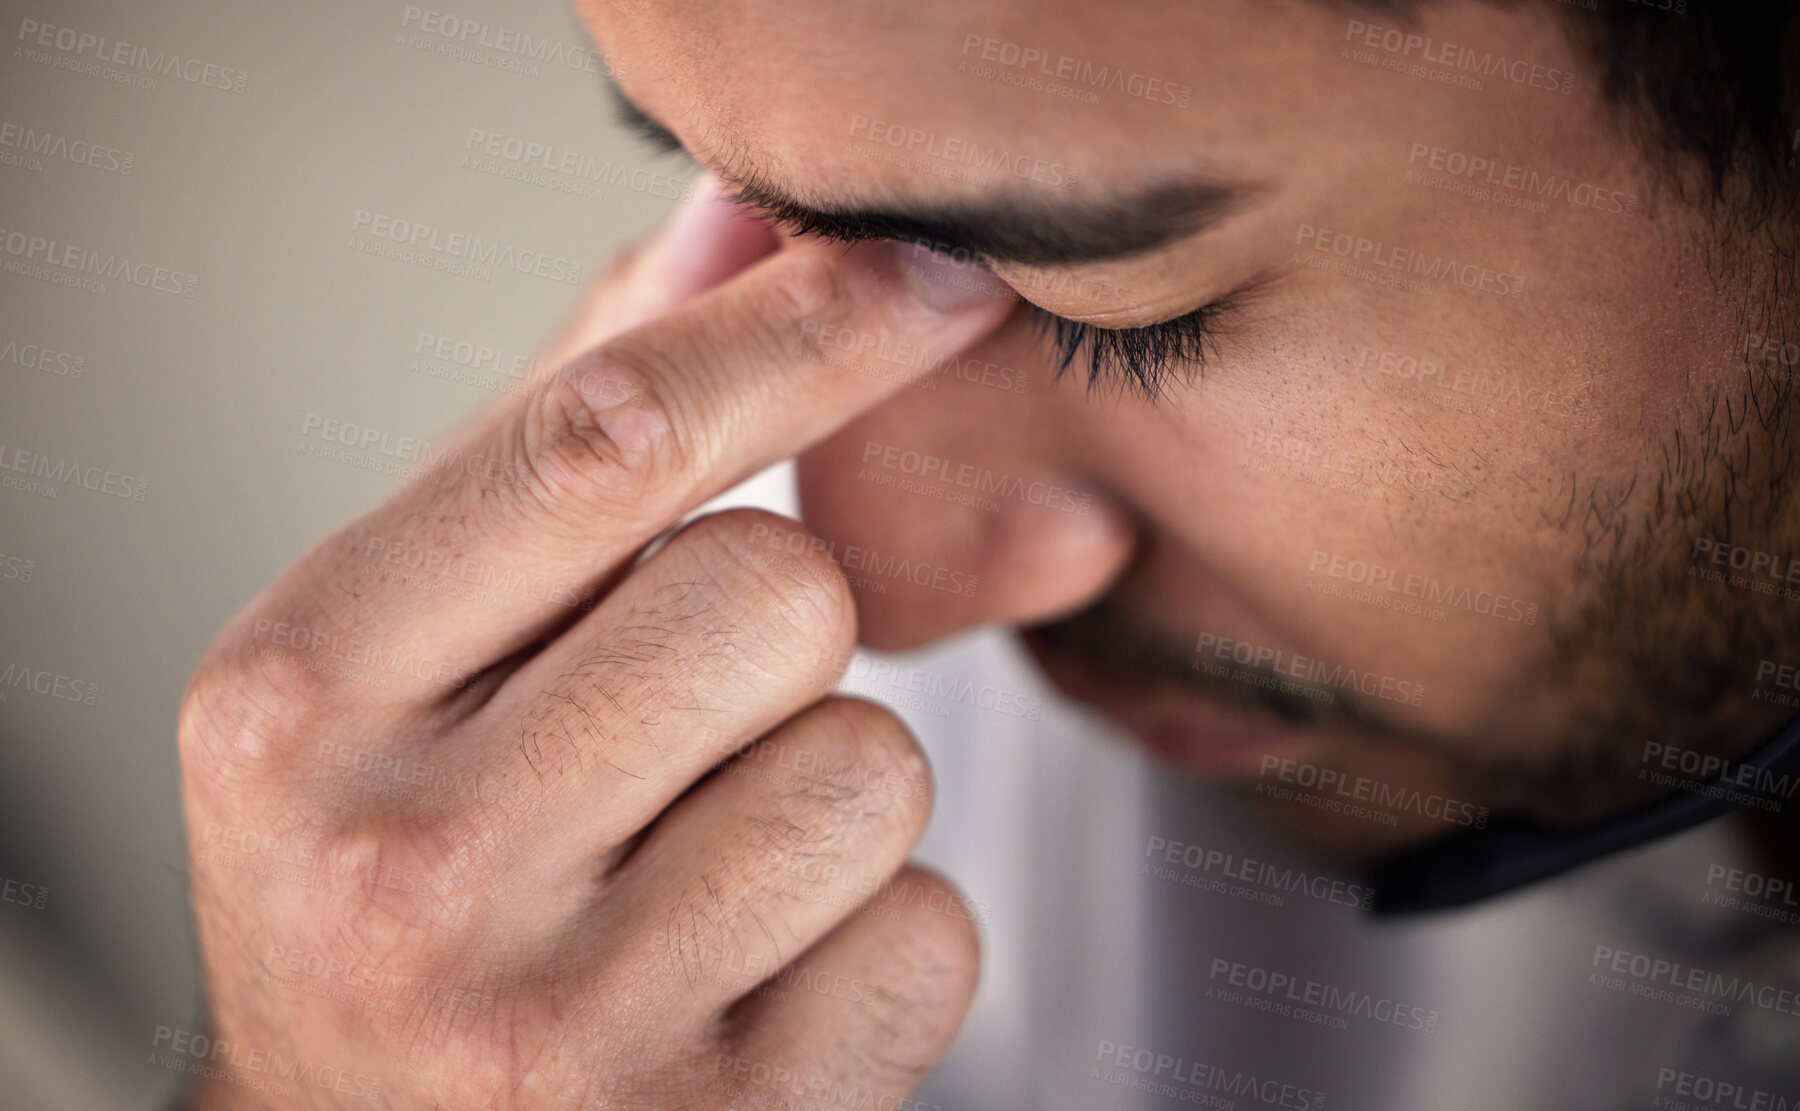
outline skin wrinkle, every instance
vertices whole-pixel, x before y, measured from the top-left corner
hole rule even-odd
[[[1166,182],[1136,187],[1131,194],[1047,206],[1013,194],[968,203],[911,199],[889,206],[806,199],[778,184],[740,148],[717,162],[717,172],[741,201],[787,231],[845,242],[882,238],[962,248],[993,262],[1030,266],[1115,261],[1162,249],[1178,240],[1197,235],[1235,214],[1258,192],[1253,186],[1202,181]],[[634,103],[616,83],[609,85],[622,124],[667,153],[686,151],[680,138]]]
[[[789,234],[842,242],[889,238],[941,253],[962,251],[988,265],[1028,299],[1045,278],[1034,271],[1134,260],[1199,236],[1243,211],[1262,192],[1257,186],[1196,181],[1152,184],[1093,200],[1046,205],[1009,194],[990,199],[954,202],[908,199],[889,207],[829,201],[804,202],[772,180],[739,148],[717,170],[740,201]],[[1192,309],[1172,316],[1137,303],[1067,318],[1033,305],[1031,319],[1061,355],[1055,374],[1060,377],[1080,355],[1089,366],[1090,388],[1099,389],[1102,378],[1122,393],[1129,389],[1154,403],[1163,396],[1166,377],[1177,366],[1196,374],[1240,303],[1276,279],[1263,274]],[[616,83],[608,83],[621,123],[664,152],[685,152],[681,139],[629,99]],[[1140,315],[1149,309],[1152,319],[1123,319]]]
[[[975,204],[906,202],[905,207],[886,208],[873,205],[815,205],[798,202],[759,173],[739,171],[736,193],[740,200],[789,232],[843,242],[882,239],[962,248],[988,261],[1029,267],[1127,260],[1168,247],[1178,240],[1199,235],[1231,215],[1242,203],[1243,189],[1198,183],[1152,186],[1134,195],[1089,202],[1081,207],[1032,205],[1013,197]]]
[[[804,450],[799,467],[805,526],[768,514],[711,515],[647,564],[618,562],[678,505],[628,531],[577,506],[526,504],[517,494],[461,484],[396,504],[510,512],[508,524],[410,524],[409,536],[563,579],[604,550],[610,611],[491,613],[334,564],[345,544],[322,547],[251,611],[426,640],[469,661],[534,650],[469,729],[424,727],[351,684],[335,691],[296,660],[261,667],[218,657],[185,703],[183,747],[199,921],[220,1036],[382,1075],[400,1102],[502,1108],[595,1091],[628,1111],[780,1098],[765,1088],[728,1088],[716,1051],[806,1076],[903,1088],[948,1046],[974,989],[978,932],[934,882],[899,868],[935,793],[881,791],[865,772],[929,776],[888,711],[820,702],[851,625],[807,619],[822,601],[786,557],[851,584],[866,643],[905,648],[980,625],[1038,626],[1032,638],[1125,682],[1111,708],[1150,744],[1248,785],[1277,753],[1375,783],[1568,822],[1629,801],[1646,740],[1737,755],[1761,737],[1773,714],[1750,691],[1755,658],[1794,659],[1800,632],[1788,604],[1689,577],[1694,536],[1794,552],[1792,385],[1759,365],[1752,336],[1792,336],[1790,227],[1776,220],[1725,222],[1618,130],[1586,69],[1537,6],[1422,5],[1422,33],[1581,76],[1571,95],[1494,80],[1476,91],[1348,57],[1346,19],[1310,5],[986,5],[986,41],[1029,41],[1195,85],[1191,112],[1112,93],[1092,107],[948,70],[971,28],[961,6],[918,3],[874,36],[841,6],[797,1],[779,22],[732,0],[648,9],[582,0],[596,40],[621,53],[630,87],[698,144],[738,132],[741,157],[860,196],[954,199],[949,177],[837,149],[848,107],[1009,151],[1081,151],[1083,185],[1119,180],[1154,150],[1268,185],[1256,214],[1111,275],[1166,307],[1267,279],[1193,390],[1170,389],[1157,407],[1105,403],[1063,379],[1020,311],[966,353],[968,365],[1022,371],[1016,393],[957,373],[828,414],[767,335],[736,348],[698,316],[644,324],[647,375],[684,371],[730,397],[692,399],[702,466],[795,411],[839,431]],[[260,757],[321,739],[461,743],[453,767],[496,767],[533,804],[521,816],[339,791],[330,844],[356,865],[421,865],[423,892],[353,882],[325,892],[201,858],[203,822],[312,833],[328,784],[235,764],[245,783],[222,782],[207,749]],[[441,971],[408,1015],[373,1017],[257,986],[252,937],[307,951],[380,950]],[[1323,686],[1327,704],[1196,673],[1198,630],[1425,690],[1421,702]],[[1442,143],[1651,204],[1627,214],[1519,192],[1504,206],[1403,175]],[[744,996],[730,964],[765,947],[885,986],[875,1007],[846,1014],[815,994]],[[1380,830],[1269,800],[1265,812],[1350,857],[1448,829],[1427,813]],[[1010,496],[996,513],[918,491],[1001,475],[1075,490],[1088,514]],[[879,570],[877,554],[980,581],[966,594]],[[1531,604],[1532,622],[1442,598],[1442,583]],[[785,776],[783,746],[806,740],[852,761]],[[808,864],[866,866],[871,912]],[[730,280],[754,284],[820,248],[791,242]],[[1355,597],[1337,563],[1386,569],[1390,594]],[[1447,279],[1394,265],[1395,253],[1456,263]],[[1212,702],[1309,728],[1256,731]],[[458,1007],[453,983],[495,995],[492,1014]],[[670,730],[667,760],[645,751],[646,721]],[[757,301],[732,330],[757,335],[772,307]],[[609,758],[662,773],[653,786],[616,773]],[[1344,263],[1335,236],[1388,262]],[[749,760],[743,738],[773,731],[774,747]],[[1488,273],[1524,277],[1517,294],[1490,287]],[[1389,356],[1446,376],[1390,373]],[[721,721],[714,699],[757,713]],[[1478,379],[1464,397],[1446,382],[1465,371]]]
[[[1340,691],[1323,711],[1310,699],[1195,673],[1183,638],[1152,629],[1109,596],[1081,614],[1031,632],[1035,643],[1149,689],[1158,682],[1181,686],[1200,697],[1228,705],[1256,705],[1290,720],[1314,720],[1349,737],[1377,738],[1451,760],[1469,783],[1481,782],[1495,802],[1556,825],[1623,808],[1661,793],[1637,786],[1643,739],[1659,739],[1725,757],[1739,758],[1763,740],[1769,716],[1722,704],[1752,645],[1765,658],[1778,658],[1800,646],[1800,622],[1783,622],[1765,605],[1722,609],[1692,597],[1685,555],[1693,536],[1708,536],[1776,551],[1793,550],[1800,534],[1788,521],[1781,533],[1733,528],[1734,513],[1752,512],[1765,523],[1783,522],[1791,489],[1778,479],[1796,464],[1789,379],[1779,403],[1763,407],[1740,401],[1734,421],[1731,404],[1717,392],[1698,407],[1698,429],[1673,428],[1659,452],[1664,471],[1641,491],[1637,471],[1610,490],[1595,480],[1584,497],[1572,475],[1569,510],[1557,527],[1581,529],[1585,541],[1574,571],[1578,578],[1597,577],[1595,598],[1576,619],[1552,625],[1553,647],[1537,671],[1537,683],[1570,685],[1567,677],[1601,666],[1608,686],[1628,696],[1612,704],[1571,701],[1572,719],[1547,760],[1533,760],[1498,755],[1464,758],[1465,744],[1408,727]],[[1759,505],[1741,506],[1738,476],[1761,458],[1770,477]],[[1649,494],[1678,484],[1675,513]],[[1765,322],[1761,334],[1791,335],[1786,320]],[[1722,620],[1729,633],[1696,638],[1692,633]],[[1753,408],[1769,416],[1753,430],[1742,416]],[[1755,368],[1746,364],[1747,392],[1755,389]],[[1247,669],[1276,680],[1280,673],[1251,666]],[[1667,692],[1657,699],[1631,697],[1637,692]],[[1685,474],[1674,473],[1671,461],[1684,461]],[[1721,614],[1709,621],[1695,609]]]
[[[1785,443],[1778,424],[1763,423],[1766,439],[1747,437],[1743,417],[1751,408],[1779,423],[1788,419],[1786,405],[1764,406],[1757,395],[1734,401],[1715,383],[1701,400],[1696,429],[1646,413],[1653,437],[1649,457],[1615,475],[1569,473],[1561,518],[1542,519],[1581,538],[1572,562],[1574,579],[1588,599],[1579,613],[1554,619],[1528,684],[1569,691],[1566,719],[1549,754],[1518,755],[1497,744],[1481,759],[1462,760],[1469,746],[1389,722],[1384,732],[1391,741],[1433,750],[1458,766],[1464,778],[1491,786],[1494,799],[1553,822],[1609,810],[1644,798],[1635,776],[1642,746],[1632,739],[1658,735],[1722,754],[1740,755],[1761,740],[1764,714],[1720,703],[1731,681],[1742,683],[1743,653],[1697,660],[1688,649],[1696,610],[1725,609],[1740,623],[1755,623],[1744,611],[1767,610],[1754,598],[1702,601],[1682,608],[1676,600],[1693,597],[1686,548],[1696,535],[1743,541],[1742,515],[1773,523],[1784,516],[1780,462],[1767,468],[1774,495],[1745,507],[1744,476],[1761,454]],[[1181,637],[1144,627],[1104,629],[1104,621],[1134,622],[1130,606],[1101,600],[1049,638],[1090,667],[1123,678],[1118,653],[1127,648],[1141,674],[1190,676]],[[1770,272],[1723,275],[1711,266],[1706,295],[1740,298],[1776,276]],[[1715,242],[1732,228],[1713,221],[1688,245],[1706,259],[1749,255],[1751,244]],[[1340,697],[1337,724],[1370,732],[1383,719]],[[1401,439],[1401,450],[1466,475],[1458,462]],[[1277,693],[1264,700],[1292,718],[1313,710]],[[1771,315],[1753,332],[1778,336],[1788,335],[1787,321]],[[1767,532],[1754,538],[1762,548],[1782,551],[1778,538]],[[1680,609],[1663,627],[1642,612],[1664,613]],[[1672,512],[1664,505],[1663,490],[1680,490]],[[1589,693],[1569,679],[1579,672],[1590,677]],[[1643,481],[1651,460],[1661,473],[1653,484]],[[1214,699],[1230,684],[1201,684]],[[1709,681],[1695,684],[1689,671],[1707,672]],[[1610,689],[1618,693],[1601,702],[1594,692]],[[1641,694],[1674,691],[1668,698],[1641,698]]]

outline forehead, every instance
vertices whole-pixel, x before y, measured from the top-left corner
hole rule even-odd
[[[971,196],[997,187],[1101,190],[1138,184],[1148,174],[1264,175],[1281,144],[1296,141],[1294,122],[1335,97],[1334,84],[1359,85],[1354,69],[1331,57],[1350,25],[1346,17],[1314,4],[1020,3],[845,3],[840,0],[803,0],[778,7],[746,3],[621,4],[580,0],[584,15],[629,97],[712,164],[746,161],[794,194],[838,196],[852,184],[862,196]]]

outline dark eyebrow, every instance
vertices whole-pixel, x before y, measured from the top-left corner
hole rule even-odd
[[[992,261],[1036,266],[1080,264],[1114,260],[1148,252],[1208,229],[1221,221],[1253,191],[1246,186],[1199,180],[1145,186],[1126,195],[1103,199],[1055,200],[1009,195],[977,200],[897,202],[887,207],[805,203],[736,159],[718,172],[738,198],[789,231],[842,241],[892,239],[918,243],[941,251],[966,250]],[[613,85],[618,112],[622,124],[663,150],[680,151],[685,146],[671,130],[647,114]]]

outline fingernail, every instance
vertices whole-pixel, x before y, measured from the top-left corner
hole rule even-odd
[[[948,254],[914,242],[890,241],[886,245],[896,266],[907,286],[921,302],[941,312],[953,311],[978,302],[1013,299],[1013,291],[1002,283],[972,254]]]

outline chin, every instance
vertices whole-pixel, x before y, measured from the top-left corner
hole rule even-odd
[[[1282,722],[1270,714],[1218,705],[1172,690],[1144,690],[1046,650],[1026,632],[1021,639],[1045,676],[1061,693],[1117,722],[1157,759],[1190,774],[1227,783],[1259,818],[1321,854],[1346,863],[1359,863],[1485,822],[1488,812],[1434,779],[1421,779],[1416,754],[1385,752],[1365,744],[1356,749],[1357,760],[1346,762],[1344,745],[1311,726]]]

